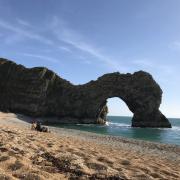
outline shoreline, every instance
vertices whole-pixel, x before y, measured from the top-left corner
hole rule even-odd
[[[180,146],[176,145],[171,145],[145,141],[141,140],[136,140],[108,135],[104,135],[76,130],[52,127],[49,127],[52,133],[43,133],[30,130],[30,124],[17,118],[15,114],[0,113],[0,124],[1,142],[4,142],[0,149],[5,148],[9,150],[4,154],[9,154],[14,147],[23,151],[27,151],[28,154],[26,159],[27,163],[22,160],[22,164],[27,168],[26,166],[31,167],[28,171],[22,168],[13,172],[6,168],[6,162],[0,162],[0,174],[8,175],[12,178],[17,178],[12,174],[17,173],[22,174],[27,171],[29,174],[39,177],[42,179],[46,177],[48,172],[49,179],[68,179],[74,177],[90,179],[93,177],[101,176],[105,178],[109,177],[128,179],[155,179],[153,178],[162,179],[179,179],[180,177],[179,167],[180,161]],[[58,171],[59,166],[48,159],[54,158],[57,162],[64,156],[69,158],[72,157],[76,160],[69,162],[70,169],[62,170],[57,173],[52,170],[54,168]],[[32,157],[39,156],[39,152],[44,153],[40,155],[41,161],[37,160],[39,164],[33,164]],[[46,167],[43,163],[47,161],[51,170],[47,171]],[[18,160],[23,157],[19,158],[11,154],[10,158]],[[71,170],[74,167],[81,175],[78,176],[78,173]],[[12,140],[8,142],[7,138],[12,138]],[[26,142],[27,140],[31,145],[31,146]],[[48,158],[43,156],[48,155]],[[12,164],[16,162],[11,162]]]
[[[144,155],[148,154],[155,157],[164,156],[163,158],[172,161],[179,161],[180,164],[180,146],[178,145],[166,144],[141,140],[137,140],[129,138],[126,138],[118,136],[104,135],[96,133],[82,131],[80,130],[69,129],[63,128],[50,127],[50,131],[51,130],[58,136],[74,137],[75,138],[80,139],[86,142],[87,141],[94,142],[98,144],[110,146],[114,148],[120,149],[124,149],[128,151],[130,149],[137,153]]]
[[[49,125],[48,127],[52,133],[58,136],[64,136],[75,137],[82,140],[87,140],[99,143],[100,144],[110,145],[114,147],[121,147],[121,143],[125,143],[122,145],[126,146],[124,144],[128,144],[128,146],[127,148],[132,145],[132,147],[135,146],[142,148],[145,147],[144,151],[152,149],[163,150],[165,154],[166,150],[169,153],[179,153],[180,155],[180,145],[174,144],[168,144],[156,142],[130,138],[119,136],[107,135],[91,132],[74,129],[72,129],[57,127]],[[9,123],[13,123],[17,124],[17,123],[22,126],[23,124],[25,128],[30,128],[30,120],[28,120],[33,118],[26,116],[22,115],[18,115],[17,117],[21,116],[20,117],[23,119],[14,118],[14,123],[12,118]],[[13,113],[8,113],[11,114],[14,116],[16,116],[17,115]],[[137,149],[133,149],[138,151],[138,147]],[[177,158],[180,160],[180,157]]]

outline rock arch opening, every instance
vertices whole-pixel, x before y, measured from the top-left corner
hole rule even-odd
[[[113,98],[108,98],[107,101],[108,112],[107,115],[110,116],[128,116],[133,117],[133,114],[129,109],[127,105],[121,98],[117,97],[111,97]]]
[[[124,101],[119,97],[109,97],[111,98],[107,98],[102,104],[102,107],[101,105],[99,112],[98,110],[97,119],[97,123],[103,124],[108,120],[108,116],[126,116],[133,117],[133,113],[131,111],[128,107],[128,106],[125,101]]]

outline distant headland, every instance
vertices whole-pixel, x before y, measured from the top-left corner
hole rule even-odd
[[[106,122],[108,109],[106,105],[107,99],[113,97],[118,97],[123,100],[134,115],[132,119],[132,127],[171,127],[171,125],[166,117],[158,110],[161,103],[162,90],[149,73],[142,71],[136,72],[133,74],[128,73],[126,74],[120,74],[119,72],[106,74],[100,77],[95,81],[91,81],[83,85],[74,85],[67,81],[61,78],[54,72],[44,67],[27,68],[6,59],[0,58],[0,111],[19,113],[35,117],[59,117],[55,120],[47,123],[88,123],[103,124]]]

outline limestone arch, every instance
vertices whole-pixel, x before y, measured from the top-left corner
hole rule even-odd
[[[166,117],[159,111],[159,107],[161,103],[162,91],[159,86],[154,80],[151,75],[142,71],[140,71],[133,74],[123,74],[117,73],[107,74],[101,77],[97,81],[98,85],[92,90],[96,92],[94,99],[96,101],[95,115],[99,124],[102,119],[106,120],[107,110],[106,103],[107,105],[107,99],[110,98],[117,97],[123,100],[133,114],[132,121],[132,127],[171,127],[171,125]]]
[[[54,72],[42,67],[32,68],[26,68],[11,61],[0,58],[0,110],[5,111],[9,111],[37,117],[41,117],[50,115],[58,117],[58,122],[71,123],[69,122],[78,123],[97,123],[99,115],[102,111],[106,104],[106,99],[112,97],[119,97],[126,103],[128,107],[134,114],[132,120],[132,127],[172,127],[168,120],[159,110],[160,104],[161,104],[162,90],[149,73],[143,71],[139,71],[132,74],[128,73],[127,74],[113,73],[106,74],[100,77],[96,80],[82,85],[75,85],[61,78],[56,74]]]

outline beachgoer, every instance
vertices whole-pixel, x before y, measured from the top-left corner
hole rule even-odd
[[[31,130],[35,130],[36,128],[36,122],[34,121],[32,121]]]
[[[48,128],[43,126],[42,128],[42,132],[50,132]]]
[[[41,132],[49,132],[51,131],[47,128],[49,127],[42,126],[40,122],[38,120],[37,122],[33,121],[31,127],[32,130],[35,130]]]
[[[36,124],[36,130],[42,132],[41,122],[40,124],[39,120]]]

